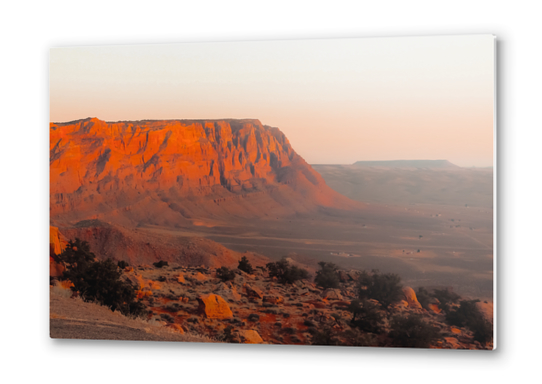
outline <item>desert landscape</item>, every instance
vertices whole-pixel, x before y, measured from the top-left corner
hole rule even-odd
[[[493,168],[463,168],[444,160],[394,161],[361,161],[350,164],[310,165],[297,153],[281,130],[254,119],[103,121],[95,117],[50,125],[51,338],[82,338],[362,346],[413,347],[452,349],[493,349]],[[100,284],[102,274],[119,277],[110,281],[125,295],[121,301]]]

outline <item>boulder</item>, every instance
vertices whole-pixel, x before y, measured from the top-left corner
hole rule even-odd
[[[214,291],[214,293],[223,297],[227,299],[228,300],[237,301],[241,300],[241,296],[238,292],[234,285],[222,283],[221,283],[219,284],[218,284]]]
[[[418,301],[415,292],[411,287],[406,286],[402,288],[402,290],[404,297],[407,302],[409,307],[411,308],[415,308],[420,309],[422,308],[421,304]]]
[[[245,287],[246,293],[249,298],[255,298],[262,299],[264,295],[263,294],[261,290],[258,287],[249,285],[250,284],[246,284]]]
[[[197,299],[199,303],[198,311],[203,314],[208,318],[219,319],[229,319],[233,317],[233,313],[225,300],[221,296],[214,294],[208,294],[204,295],[200,295]]]
[[[332,300],[343,300],[343,296],[341,294],[339,289],[328,288],[322,293],[322,297],[325,299]]]
[[[263,302],[265,303],[276,304],[280,304],[284,302],[284,300],[282,296],[274,295],[265,295],[267,296],[263,296]]]
[[[183,274],[179,274],[179,276],[177,278],[177,282],[182,283],[180,284],[185,284],[186,282],[186,281]]]
[[[263,340],[256,330],[239,330],[239,336],[241,340],[242,343],[249,344],[262,344]]]
[[[62,235],[57,227],[50,226],[50,255],[60,255],[64,249],[65,249],[68,244],[68,242],[66,238]]]

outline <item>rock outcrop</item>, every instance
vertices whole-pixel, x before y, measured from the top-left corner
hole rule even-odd
[[[406,286],[402,288],[402,290],[404,297],[410,308],[414,308],[421,309],[422,307],[420,303],[418,301],[415,292],[411,287]]]
[[[262,125],[258,120],[187,120],[108,122],[93,118],[70,122],[50,124],[50,155],[51,217],[66,222],[74,222],[86,219],[101,219],[122,224],[136,224],[142,221],[163,225],[190,223],[196,218],[215,217],[264,217],[270,210],[275,215],[288,215],[298,212],[308,212],[320,206],[348,209],[361,206],[329,188],[318,173],[294,151],[284,134],[277,128]]]
[[[225,300],[221,296],[214,294],[209,294],[205,295],[201,295],[197,298],[199,305],[199,312],[205,315],[206,318],[217,319],[228,319],[233,317],[233,313]]]

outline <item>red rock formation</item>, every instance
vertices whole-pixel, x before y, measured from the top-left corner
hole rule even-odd
[[[167,225],[190,224],[193,218],[212,217],[264,217],[270,212],[277,216],[310,211],[319,206],[351,209],[360,205],[329,189],[323,180],[292,148],[284,134],[278,129],[262,125],[258,120],[197,120],[141,121],[109,123],[93,118],[70,122],[50,124],[50,166],[51,218],[71,223],[85,219],[103,218],[123,224],[136,224],[141,223]]]
[[[64,265],[58,261],[57,256],[61,254],[66,247],[68,243],[67,239],[60,233],[57,227],[50,226],[50,277],[57,277],[61,276],[66,269]]]

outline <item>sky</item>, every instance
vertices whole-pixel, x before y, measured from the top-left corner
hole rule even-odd
[[[94,117],[107,121],[155,119],[194,119],[255,118],[284,132],[295,150],[310,164],[349,164],[362,160],[445,159],[464,167],[493,165],[494,90],[494,37],[489,35],[296,40],[68,47],[50,49],[50,122],[62,122]]]

